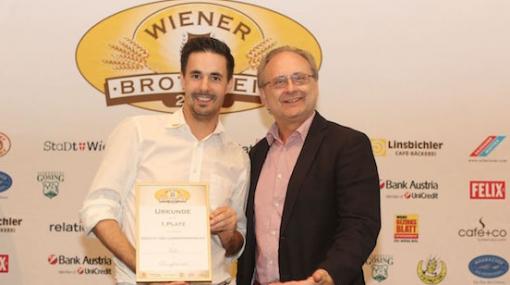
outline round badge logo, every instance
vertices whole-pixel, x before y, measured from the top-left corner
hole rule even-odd
[[[0,193],[8,190],[12,185],[13,181],[12,179],[7,173],[0,171]]]
[[[184,96],[180,82],[180,50],[189,38],[200,36],[209,36],[222,40],[230,47],[235,60],[234,81],[232,93],[227,94],[221,113],[239,112],[261,107],[257,86],[256,69],[262,57],[270,50],[276,47],[288,45],[306,49],[314,56],[319,66],[322,61],[321,49],[315,37],[302,25],[290,18],[272,10],[251,4],[228,1],[210,1],[206,2],[188,1],[162,1],[138,6],[124,10],[102,20],[85,33],[78,45],[76,52],[77,67],[84,78],[96,89],[105,96],[107,105],[129,104],[140,108],[164,112],[173,112],[183,104]]]
[[[11,143],[9,137],[5,134],[0,132],[0,157],[1,157],[8,153],[11,147]]]

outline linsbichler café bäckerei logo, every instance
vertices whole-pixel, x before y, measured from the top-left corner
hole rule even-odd
[[[235,66],[233,90],[225,99],[222,113],[236,112],[261,107],[256,80],[256,69],[262,57],[272,48],[285,45],[300,47],[309,50],[315,58],[319,66],[322,60],[322,52],[316,39],[305,27],[288,17],[272,10],[251,4],[229,1],[162,1],[129,8],[104,19],[95,25],[83,36],[78,45],[76,53],[76,61],[81,74],[92,86],[105,95],[107,105],[126,104],[155,111],[172,112],[183,104],[184,97],[180,83],[180,50],[188,39],[198,36],[210,36],[226,42],[231,48],[236,62]]]

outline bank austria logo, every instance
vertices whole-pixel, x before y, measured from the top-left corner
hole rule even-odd
[[[469,195],[470,199],[487,200],[504,200],[506,197],[506,181],[476,180],[478,181],[470,181],[469,186]]]
[[[141,5],[124,10],[102,20],[85,33],[77,46],[76,55],[77,67],[84,78],[97,90],[105,95],[107,105],[127,104],[144,109],[166,112],[172,112],[182,105],[184,97],[180,81],[180,50],[188,39],[198,36],[209,36],[222,40],[230,46],[235,60],[233,91],[225,97],[222,113],[236,112],[261,107],[256,80],[256,69],[261,59],[270,49],[280,46],[289,45],[304,48],[310,51],[320,67],[322,59],[322,51],[315,37],[303,26],[289,17],[263,7],[241,2],[213,0],[208,2],[184,1],[162,1]]]
[[[12,185],[13,181],[12,179],[7,173],[0,171],[0,193],[7,191]]]
[[[42,192],[44,196],[51,199],[57,196],[60,192],[60,184],[64,182],[64,173],[60,171],[42,171],[37,173],[37,181],[42,184]]]
[[[11,147],[11,142],[8,136],[5,134],[1,132],[0,133],[0,157],[1,157],[7,154],[9,151]]]
[[[50,254],[47,258],[47,261],[50,266],[57,267],[59,274],[80,274],[93,275],[112,275],[112,261],[110,257],[106,256],[97,256],[93,257],[87,256],[82,257],[76,256],[70,256]]]
[[[393,265],[394,264],[394,260],[393,256],[389,255],[380,255],[376,254],[378,255],[373,255],[368,258],[366,262],[366,263],[371,269],[371,273],[372,279],[376,280],[377,282],[381,282],[387,279],[389,275],[389,267]]]
[[[61,141],[57,142],[48,140],[43,143],[43,151],[50,152],[95,152],[104,151],[106,147],[105,143],[102,141]]]
[[[483,140],[479,146],[470,153],[470,157],[469,162],[507,162],[507,158],[490,158],[491,155],[496,148],[502,143],[506,136],[502,135],[490,135]]]
[[[419,237],[418,218],[418,214],[404,214],[395,216],[394,237],[394,242],[417,242]]]
[[[469,238],[476,239],[479,241],[503,241],[503,242],[507,240],[508,231],[504,228],[485,225],[487,224],[482,216],[478,221],[479,226],[470,227],[466,228],[462,228],[458,230],[458,236],[462,238]]]
[[[444,143],[435,141],[425,140],[417,140],[413,139],[409,140],[401,140],[382,138],[371,138],[372,149],[375,156],[387,156],[392,155],[402,157],[431,157],[436,156],[442,150]]]
[[[0,234],[5,233],[15,233],[17,228],[21,226],[23,219],[19,218],[7,217],[1,217],[0,220]]]
[[[447,274],[447,267],[445,262],[440,259],[436,257],[429,257],[428,259],[419,261],[417,267],[417,273],[418,277],[423,283],[428,284],[438,284],[444,280]]]
[[[501,277],[507,273],[509,269],[509,264],[504,258],[494,255],[481,255],[471,260],[468,266],[470,272],[476,276],[483,278],[489,279]]]
[[[8,273],[9,271],[9,255],[0,253],[0,273]]]
[[[409,180],[397,180],[385,179],[380,181],[380,189],[383,190],[384,188],[385,197],[391,199],[409,199],[407,200],[417,199],[424,200],[422,199],[430,200],[434,200],[439,198],[439,194],[438,192],[439,186],[438,182],[430,180],[419,180],[415,179]]]

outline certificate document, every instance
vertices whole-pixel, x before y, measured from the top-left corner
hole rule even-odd
[[[190,184],[138,183],[136,189],[136,281],[211,281],[210,230],[209,218],[208,191],[207,184]]]

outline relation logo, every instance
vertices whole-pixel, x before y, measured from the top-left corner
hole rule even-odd
[[[9,271],[9,255],[4,254],[0,254],[0,273],[8,273]]]
[[[366,263],[371,269],[371,274],[373,279],[379,282],[381,282],[387,279],[388,278],[389,268],[391,266],[395,263],[394,262],[393,256],[387,255],[373,255],[368,258]]]
[[[383,138],[372,138],[371,141],[373,152],[375,156],[386,156],[390,155],[412,157],[429,157],[436,156],[438,152],[442,150],[444,142],[439,142],[423,140],[390,140]]]
[[[52,232],[80,232],[80,233],[85,231],[83,226],[78,222],[71,223],[63,222],[61,223],[53,224],[49,224],[49,231]]]
[[[393,180],[388,179],[384,180],[380,180],[380,189],[385,189],[385,197],[391,199],[439,199],[439,193],[437,193],[439,186],[437,182],[430,180],[399,180],[397,181]]]
[[[470,199],[493,200],[504,200],[506,197],[506,181],[470,181],[469,186],[469,191]]]
[[[12,233],[16,232],[16,229],[21,226],[22,220],[21,218],[6,217],[2,217],[1,219],[0,217],[0,233]]]
[[[79,142],[67,141],[60,142],[48,141],[43,142],[43,151],[52,152],[96,152],[105,150],[106,146],[102,141],[83,141]]]
[[[100,256],[92,257],[86,256],[82,257],[76,256],[68,257],[70,256],[50,254],[47,259],[48,264],[52,266],[59,267],[58,273],[63,274],[79,274],[108,275],[112,274],[111,264],[112,266],[112,261],[110,257],[104,256]]]
[[[43,188],[42,189],[43,194],[47,197],[51,199],[55,197],[59,194],[60,190],[59,189],[60,183],[64,182],[64,173],[59,171],[41,171],[43,172],[38,172],[37,177],[37,181],[41,183]]]
[[[405,215],[397,215],[395,219],[394,236],[394,242],[417,242],[419,237],[418,218],[418,214],[409,214]]]
[[[458,230],[458,236],[462,238],[475,238],[479,241],[505,241],[508,233],[506,229],[500,228],[488,227],[483,220],[483,217],[477,220],[481,227],[476,226],[471,228],[463,228]]]
[[[497,135],[491,135],[484,139],[482,142],[475,150],[471,152],[469,162],[506,162],[506,159],[490,159],[489,157],[492,152],[497,148],[506,137],[502,135],[495,136]]]
[[[498,256],[494,255],[482,255],[477,257],[470,261],[468,267],[471,273],[479,277],[489,279],[501,277],[507,273],[509,269],[509,263],[504,259]]]
[[[0,193],[1,193],[8,190],[12,185],[13,181],[12,179],[7,173],[0,171]]]
[[[9,151],[11,147],[11,142],[8,136],[5,134],[1,132],[0,133],[0,157],[1,157],[7,154]]]
[[[428,258],[426,261],[422,260],[418,261],[417,272],[418,277],[424,284],[438,284],[444,280],[447,274],[447,270],[446,263],[438,258],[434,257],[435,258]]]
[[[234,81],[232,93],[227,95],[221,113],[237,112],[261,107],[256,80],[256,69],[262,57],[271,49],[280,46],[291,45],[309,50],[315,58],[319,66],[322,60],[321,48],[314,36],[302,25],[290,18],[272,10],[246,3],[213,0],[206,3],[193,1],[162,1],[138,6],[121,11],[97,23],[83,36],[78,45],[76,53],[77,67],[84,78],[96,89],[105,95],[107,105],[127,104],[144,109],[166,112],[173,112],[183,104],[184,96],[180,81],[180,49],[191,38],[199,36],[207,36],[219,39],[228,44],[235,59]]]

